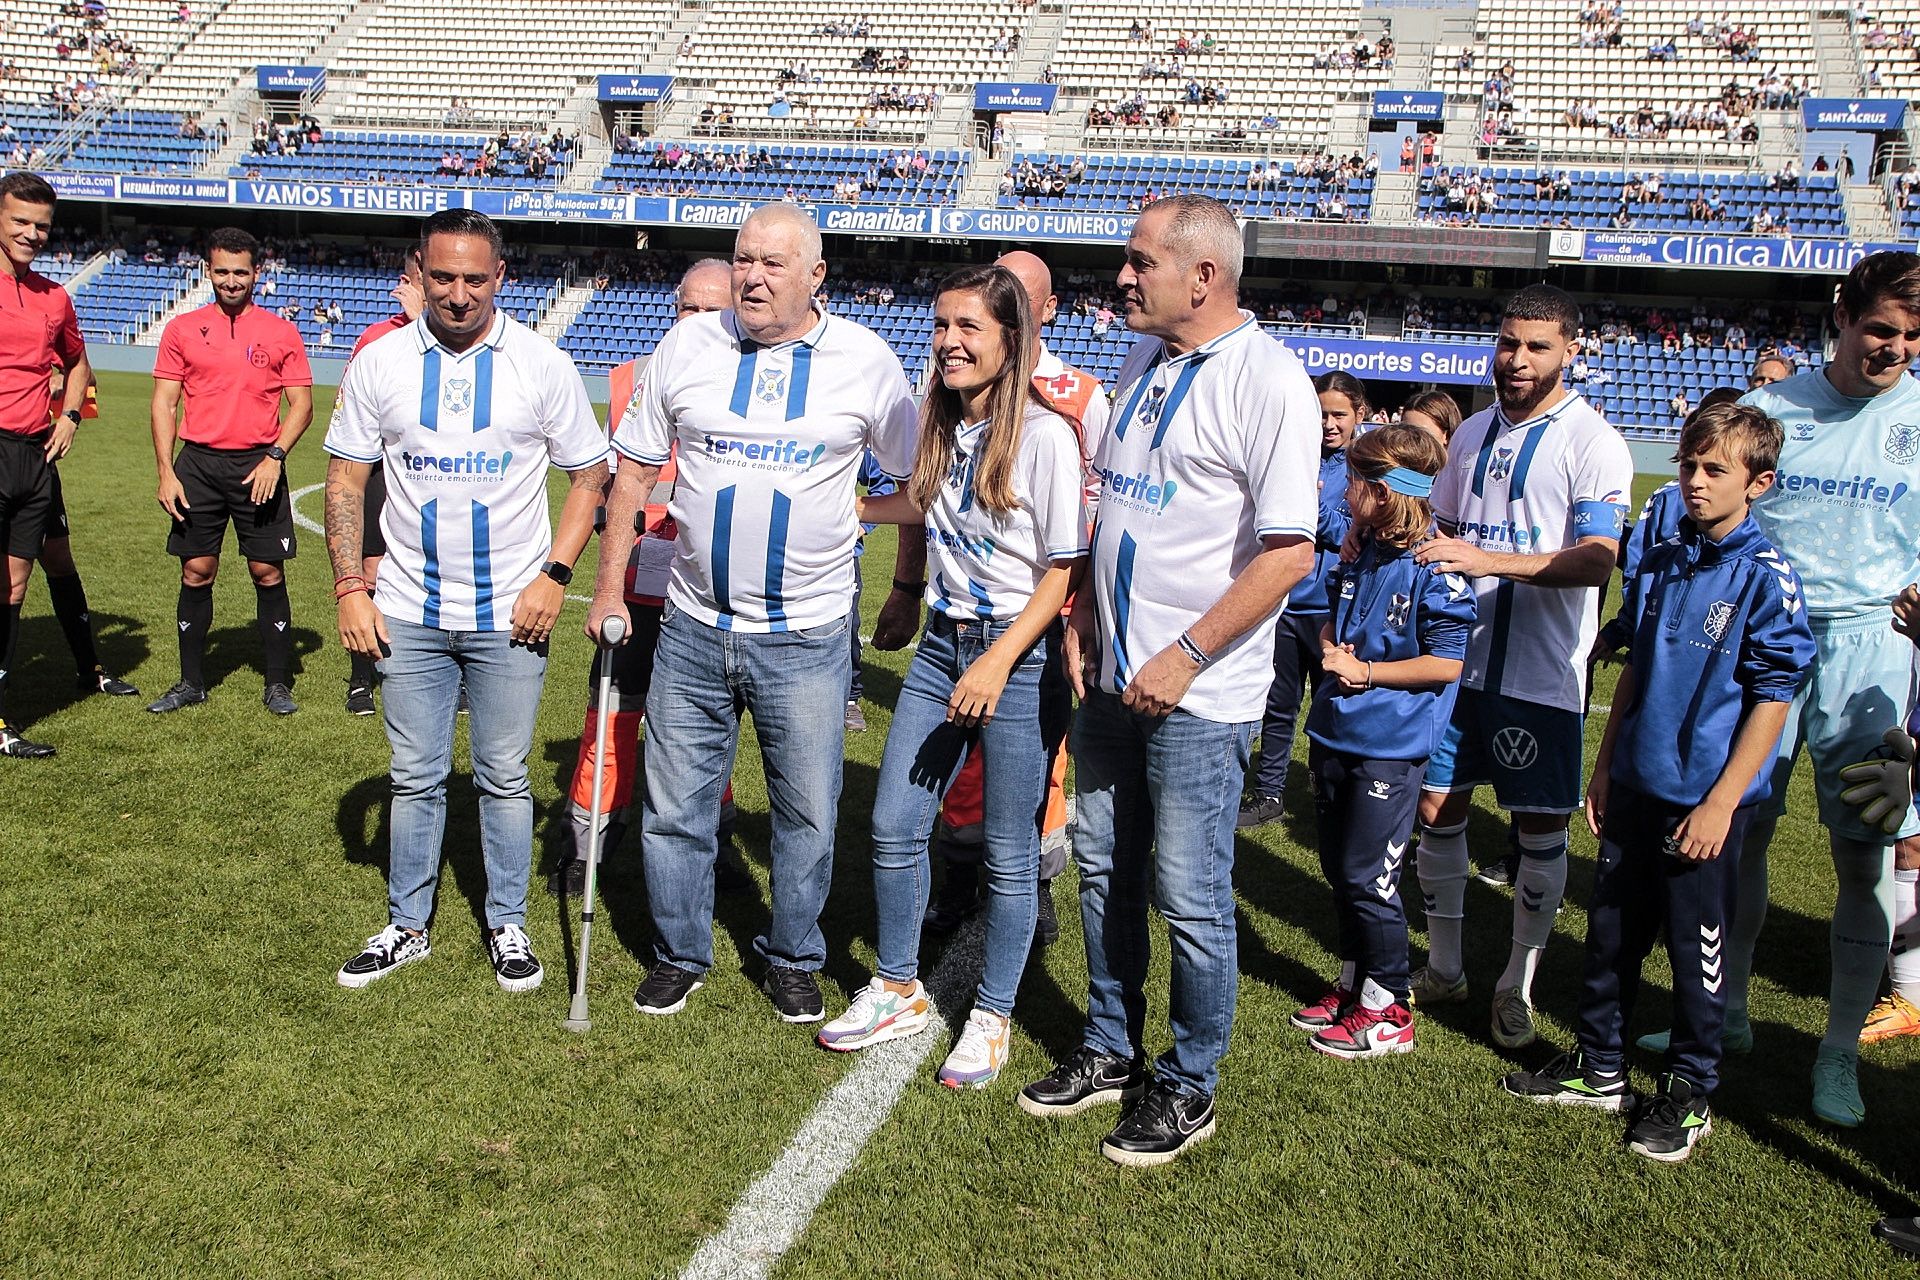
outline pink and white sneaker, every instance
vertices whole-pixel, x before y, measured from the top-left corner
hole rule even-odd
[[[1355,992],[1335,985],[1315,1001],[1297,1010],[1290,1018],[1290,1024],[1299,1029],[1316,1032],[1335,1025],[1340,1019],[1343,1010],[1357,1002]]]
[[[1403,1004],[1397,1002],[1384,1009],[1372,1010],[1356,1003],[1339,1021],[1314,1035],[1309,1042],[1312,1048],[1327,1055],[1349,1060],[1411,1052],[1415,1046],[1415,1031],[1411,1011]]]

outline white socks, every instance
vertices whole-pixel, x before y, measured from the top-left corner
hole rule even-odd
[[[1416,868],[1424,899],[1429,941],[1428,967],[1438,977],[1452,982],[1463,973],[1462,938],[1465,890],[1470,868],[1466,837],[1466,822],[1446,827],[1423,827]]]
[[[1540,956],[1552,933],[1557,911],[1563,897],[1568,875],[1565,831],[1540,834],[1519,833],[1518,840],[1522,854],[1514,885],[1513,941],[1508,964],[1496,984],[1495,991],[1518,989],[1525,1000],[1531,1005],[1531,987]]]
[[[1920,919],[1920,870],[1895,870],[1894,875],[1894,906],[1892,950],[1889,960],[1889,970],[1894,990],[1909,1002],[1920,1006]]]

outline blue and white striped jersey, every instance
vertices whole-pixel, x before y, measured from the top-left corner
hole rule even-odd
[[[764,346],[740,331],[730,310],[683,319],[662,339],[613,438],[618,452],[646,465],[662,465],[677,444],[677,477],[669,509],[678,531],[667,596],[674,606],[715,627],[762,633],[819,626],[848,614],[855,580],[856,478],[865,449],[882,470],[896,477],[910,474],[917,440],[917,414],[901,364],[885,341],[852,320],[823,314],[802,338]]]
[[[552,530],[546,483],[549,464],[571,472],[595,465],[609,456],[606,441],[573,361],[548,340],[500,311],[485,338],[458,355],[441,346],[424,320],[394,331],[367,345],[346,367],[324,446],[334,456],[370,464],[384,461],[388,496],[380,524],[388,546],[375,591],[375,605],[388,616],[448,631],[509,631],[513,603],[550,557]]]

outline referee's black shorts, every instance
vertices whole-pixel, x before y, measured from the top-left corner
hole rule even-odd
[[[4,540],[7,556],[31,560],[39,558],[44,541],[52,529],[58,482],[54,467],[47,462],[44,452],[49,432],[30,436],[0,430],[0,540]]]
[[[362,558],[382,557],[388,552],[381,525],[381,521],[387,494],[383,462],[377,462],[372,465],[364,493]]]
[[[265,447],[241,450],[215,449],[184,441],[173,465],[188,504],[185,519],[174,521],[167,545],[168,554],[183,559],[220,555],[228,521],[232,520],[240,552],[251,561],[275,563],[294,558],[296,546],[291,500],[283,469],[278,488],[265,504],[254,504],[246,477],[267,457]]]

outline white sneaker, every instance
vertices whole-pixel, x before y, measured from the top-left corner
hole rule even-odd
[[[938,1072],[939,1083],[950,1088],[984,1088],[996,1078],[1006,1063],[1010,1041],[1010,1019],[976,1008],[970,1014],[958,1041]]]
[[[876,976],[858,992],[845,1012],[827,1024],[816,1037],[823,1047],[839,1051],[851,1051],[892,1040],[908,1037],[924,1031],[930,1026],[930,1005],[924,989],[916,979],[911,994],[903,995],[887,988],[880,977]]]
[[[355,989],[362,988],[386,976],[402,966],[428,957],[430,953],[427,934],[423,931],[416,933],[391,924],[368,940],[365,949],[344,965],[336,975],[339,986]]]
[[[508,924],[487,935],[487,951],[501,989],[511,993],[527,992],[539,988],[543,979],[542,966],[533,953],[529,937],[520,925]]]

